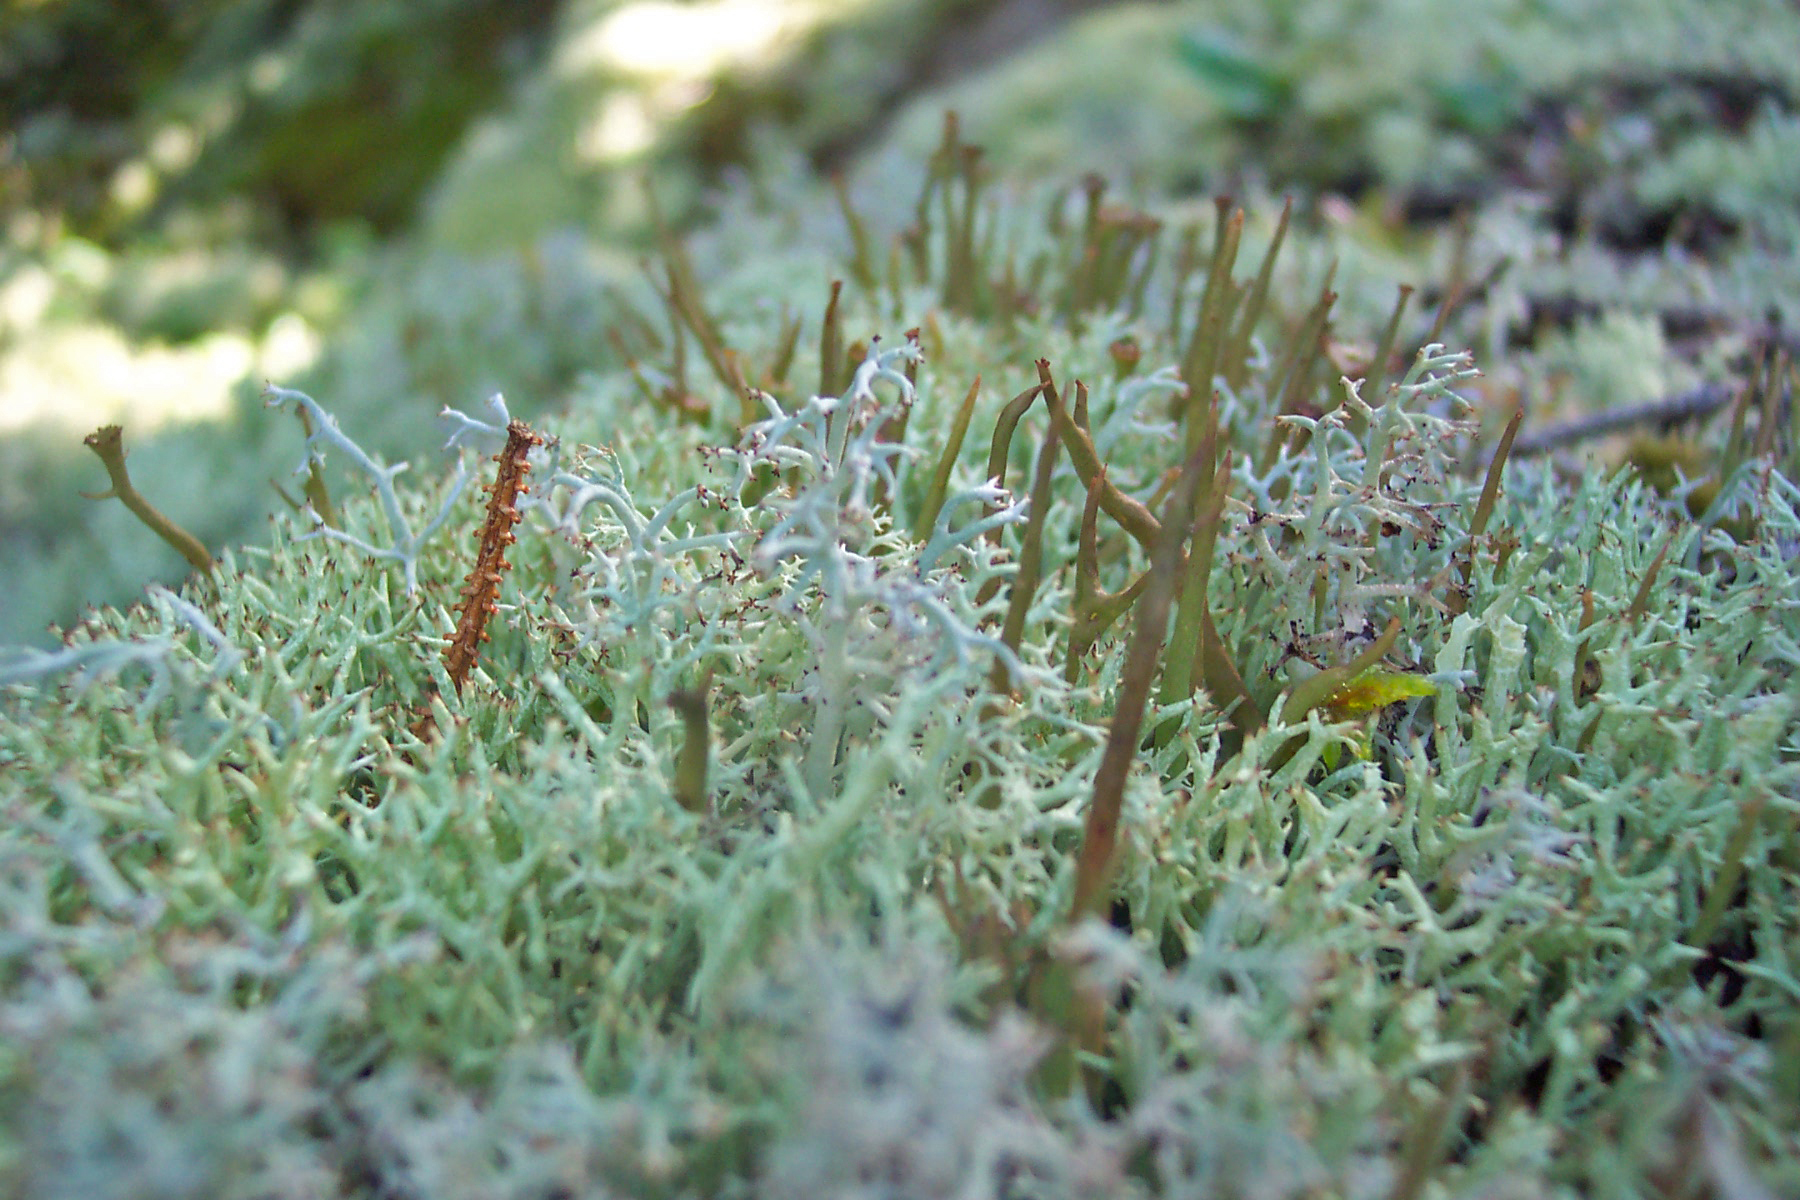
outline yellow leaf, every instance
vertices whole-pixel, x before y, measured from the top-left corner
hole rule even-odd
[[[1323,703],[1322,708],[1331,720],[1340,721],[1358,718],[1382,708],[1409,698],[1436,695],[1436,687],[1423,677],[1376,667],[1361,673],[1338,689]]]

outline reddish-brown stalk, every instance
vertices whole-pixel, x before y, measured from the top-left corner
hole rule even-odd
[[[506,560],[506,550],[516,539],[513,528],[521,518],[515,503],[520,495],[530,490],[523,479],[530,469],[528,459],[531,448],[543,442],[523,421],[514,420],[508,425],[506,446],[497,457],[498,472],[490,491],[485,520],[478,534],[479,546],[476,563],[464,582],[457,628],[444,652],[447,673],[459,693],[478,657],[480,644],[490,639],[486,627],[489,617],[498,611],[497,597],[502,575],[511,566]]]

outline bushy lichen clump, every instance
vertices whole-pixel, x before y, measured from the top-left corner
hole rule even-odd
[[[440,660],[473,547],[412,531],[482,526],[464,471],[404,475],[364,455],[380,496],[338,498],[335,526],[283,525],[272,544],[132,613],[96,612],[51,653],[4,663],[0,1173],[23,1195],[1407,1196],[1785,1194],[1800,1185],[1795,949],[1798,490],[1776,384],[1745,408],[1704,512],[1631,480],[1514,461],[1482,478],[1467,356],[1386,336],[1349,381],[1321,355],[1329,298],[1270,295],[1268,266],[1237,275],[1238,215],[1156,264],[1157,220],[1076,196],[1050,223],[983,199],[978,159],[949,136],[909,229],[887,255],[864,228],[812,352],[784,314],[722,331],[670,246],[666,317],[643,321],[642,365],[674,336],[697,340],[714,381],[651,367],[594,380],[535,453],[489,641],[462,682]],[[506,423],[458,419],[453,443],[477,444]]]

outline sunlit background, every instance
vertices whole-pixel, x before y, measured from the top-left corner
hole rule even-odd
[[[160,22],[164,53],[188,53],[194,62],[168,72],[145,67],[134,105],[90,117],[107,63],[83,57],[117,6],[13,0],[0,70],[26,107],[0,139],[7,258],[0,284],[0,436],[28,430],[80,434],[108,421],[126,421],[141,436],[170,421],[216,419],[230,411],[235,385],[250,378],[292,378],[313,363],[342,305],[342,282],[320,256],[334,237],[356,239],[364,224],[386,235],[402,234],[431,201],[432,171],[518,156],[517,139],[549,132],[518,116],[561,89],[585,95],[559,145],[536,148],[575,171],[620,167],[651,153],[672,124],[708,98],[721,71],[770,71],[824,24],[854,16],[862,0],[714,0],[704,3],[436,4],[440,17],[407,18],[408,5],[360,5],[385,15],[339,19],[343,30],[308,28],[332,21],[326,6],[283,23],[270,5],[259,28],[241,18],[237,61],[219,58],[201,31],[172,16]],[[320,128],[368,91],[471,89],[471,80],[420,68],[419,78],[378,78],[363,87],[386,36],[405,36],[416,19],[419,37],[471,37],[499,26],[468,99],[400,101],[402,124],[427,123],[430,137],[396,144],[382,128]],[[503,249],[527,233],[514,223],[456,225],[462,250]],[[345,77],[319,59],[346,46],[370,56],[361,76]],[[360,182],[385,161],[415,186],[409,195]],[[357,189],[363,203],[331,195],[341,181]],[[262,167],[222,160],[244,153]],[[529,10],[522,19],[497,16],[519,7]],[[391,162],[396,153],[434,161]]]
[[[684,224],[721,173],[751,157],[751,138],[792,125],[806,56],[902,39],[918,54],[1002,4],[887,4],[868,0],[710,0],[706,3],[476,0],[343,4],[262,1],[130,6],[69,0],[8,0],[0,22],[0,256],[0,543],[9,567],[0,591],[0,642],[38,640],[89,602],[122,602],[153,578],[178,578],[183,566],[114,511],[79,496],[103,481],[79,440],[102,423],[121,422],[141,489],[210,541],[243,541],[279,502],[267,481],[281,474],[294,432],[268,428],[255,400],[263,381],[331,381],[338,410],[368,418],[373,445],[394,457],[415,451],[433,412],[492,383],[524,397],[526,410],[552,404],[580,358],[599,368],[612,350],[588,329],[532,330],[570,344],[521,367],[506,358],[506,307],[546,260],[576,271],[582,296],[635,269],[647,232],[649,179],[671,220]],[[914,86],[905,76],[867,77],[857,97],[840,96],[815,129],[844,138]],[[1079,5],[1038,4],[993,47],[996,54],[1046,34]],[[445,343],[499,345],[494,358],[445,351]],[[446,297],[443,278],[486,296]],[[939,37],[920,36],[936,15],[949,22]]]
[[[1560,405],[1609,404],[1666,393],[1738,370],[1753,327],[1799,319],[1800,12],[1775,0],[1625,0],[1613,5],[1444,0],[1198,0],[1108,5],[1080,0],[369,0],[4,1],[0,5],[0,631],[0,642],[40,641],[91,603],[121,603],[186,568],[116,506],[82,498],[104,481],[79,439],[102,423],[121,422],[138,487],[213,547],[258,540],[297,452],[299,430],[264,413],[257,396],[265,380],[316,391],[377,451],[395,459],[427,452],[434,412],[503,389],[525,414],[557,407],[580,376],[619,364],[616,317],[642,280],[654,206],[676,230],[733,229],[751,208],[834,214],[826,177],[842,172],[871,217],[903,221],[909,198],[895,181],[930,152],[945,107],[957,108],[997,177],[1053,187],[1097,169],[1141,195],[1204,208],[1210,193],[1299,194],[1308,225],[1342,239],[1344,312],[1387,303],[1396,279],[1428,283],[1464,221],[1480,268],[1506,263],[1459,334],[1488,353],[1489,376]],[[703,271],[755,250],[717,237]],[[823,223],[808,245],[825,254],[843,228]]]

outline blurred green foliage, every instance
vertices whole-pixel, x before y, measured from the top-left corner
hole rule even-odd
[[[193,143],[163,150],[172,161],[159,205],[216,204],[228,197],[250,200],[262,215],[301,235],[317,222],[352,217],[389,233],[399,229],[469,121],[497,101],[509,79],[533,62],[557,9],[556,0],[379,0],[150,0],[123,6],[103,0],[10,1],[0,12],[0,109],[13,115],[0,217],[21,209],[57,212],[77,233],[110,241],[143,233],[140,214],[120,204],[109,185],[134,156],[157,155],[158,140]]]
[[[1684,385],[1742,377],[1757,328],[1800,312],[1800,189],[1792,169],[1798,68],[1778,49],[1800,38],[1800,15],[1778,0],[1539,3],[1489,0],[1449,8],[1407,0],[1338,5],[1298,0],[1021,8],[988,0],[896,0],[796,9],[789,34],[672,83],[594,50],[621,6],[609,0],[514,5],[453,0],[416,4],[284,0],[131,6],[52,0],[0,8],[0,107],[20,115],[0,141],[0,379],[67,380],[69,409],[81,406],[86,338],[103,333],[125,375],[168,348],[195,365],[207,413],[238,411],[269,373],[333,396],[342,410],[370,417],[371,443],[398,457],[417,452],[435,409],[504,389],[526,413],[561,404],[584,372],[620,363],[613,335],[646,300],[635,257],[651,243],[647,179],[672,223],[708,230],[695,249],[703,278],[756,251],[757,213],[786,205],[788,221],[840,238],[819,168],[844,171],[870,219],[904,222],[909,188],[894,185],[936,142],[942,107],[956,106],[998,177],[1056,183],[1093,168],[1161,197],[1297,188],[1302,202],[1288,288],[1336,256],[1343,310],[1373,326],[1403,280],[1433,300],[1458,271],[1471,296],[1449,328],[1484,354],[1496,394],[1526,398],[1548,420],[1634,395],[1621,375],[1594,389],[1621,321],[1661,330],[1630,375]],[[48,583],[0,610],[0,641],[34,639],[78,597],[117,599],[133,574],[89,562],[88,509],[65,505],[70,486],[11,490],[0,539]],[[237,489],[230,423],[181,435],[221,488]],[[256,485],[222,505],[221,540],[253,539],[273,493]],[[613,158],[595,151],[595,130],[617,105],[646,122]],[[321,353],[304,373],[268,350],[274,329],[302,330]],[[207,341],[224,332],[250,367],[231,400]],[[825,271],[814,256],[781,264],[793,276]]]

